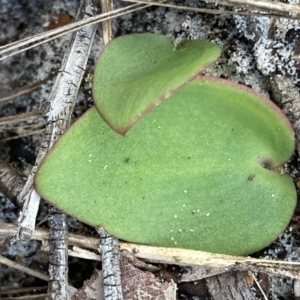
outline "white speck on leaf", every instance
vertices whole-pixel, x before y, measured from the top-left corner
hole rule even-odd
[[[210,214],[211,213],[207,213],[206,216],[208,217]]]
[[[184,190],[184,193],[187,193],[187,190]]]
[[[275,197],[275,195],[273,194],[270,196]]]
[[[104,170],[109,166],[105,165],[104,168]]]
[[[174,215],[174,218],[177,218],[177,215]]]

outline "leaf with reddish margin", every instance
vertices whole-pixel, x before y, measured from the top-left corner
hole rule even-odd
[[[271,243],[286,227],[292,215],[296,202],[296,191],[290,176],[280,174],[270,169],[280,165],[290,158],[294,149],[294,133],[287,119],[276,106],[263,96],[243,86],[215,78],[201,77],[192,81],[144,117],[124,136],[117,134],[101,118],[95,108],[91,109],[80,118],[55,145],[41,165],[35,178],[36,188],[43,198],[79,220],[94,226],[103,226],[110,234],[127,241],[157,246],[186,248],[235,255],[245,255],[259,250]]]
[[[123,36],[114,40],[106,47],[99,60],[94,74],[93,91],[93,96],[96,107],[103,118],[114,130],[121,134],[125,134],[133,125],[147,113],[183,86],[217,59],[222,51],[217,45],[207,41],[194,40],[182,42],[175,48],[171,39],[166,36],[146,33],[147,34],[135,34]]]

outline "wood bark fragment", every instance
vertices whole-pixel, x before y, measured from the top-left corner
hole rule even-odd
[[[51,147],[65,131],[68,127],[71,119],[71,115],[80,85],[85,69],[87,61],[94,37],[96,27],[92,26],[80,30],[72,36],[71,44],[64,57],[61,70],[57,77],[50,96],[49,101],[45,103],[46,111],[45,109],[44,116],[47,121],[45,134],[35,163],[24,187],[18,198],[20,202],[24,203],[19,219],[19,230],[13,241],[18,240],[26,241],[29,240],[34,230],[35,222],[40,200],[40,197],[33,186],[33,180],[36,172],[41,162]],[[90,1],[86,1],[85,5],[80,11],[80,17],[85,18],[89,17],[94,14],[95,7],[91,5]]]
[[[50,248],[49,265],[49,274],[48,297],[49,300],[66,300],[68,296],[68,255],[67,232],[66,215],[55,208],[50,208],[48,221],[49,227],[49,244]]]
[[[299,154],[300,152],[300,95],[297,88],[293,83],[291,79],[287,77],[276,75],[278,76],[271,77],[269,80],[271,90],[272,98],[276,103],[283,111],[289,119],[292,124],[295,131],[296,137],[296,148]]]
[[[100,236],[101,241],[99,251],[102,255],[102,267],[103,277],[104,299],[107,300],[122,300],[123,298],[122,288],[121,281],[120,258],[120,252],[118,243],[118,239],[110,235],[104,230],[101,228],[96,228],[96,229]]]
[[[101,271],[95,269],[93,274],[92,274],[91,278],[85,281],[83,287],[77,292],[72,296],[71,300],[92,300],[90,299],[97,300],[104,300],[103,289],[101,284],[103,281],[103,275]]]
[[[207,285],[211,296],[213,300],[254,300],[256,299],[250,290],[246,278],[248,272],[228,272],[221,275],[214,276],[206,280]]]
[[[174,282],[162,282],[149,271],[141,270],[133,265],[132,260],[126,256],[122,254],[121,258],[122,290],[123,288],[124,299],[155,299],[176,300],[176,291],[177,287]]]
[[[16,206],[20,208],[21,208],[23,203],[19,202],[18,197],[23,188],[25,183],[25,179],[12,167],[8,164],[4,163],[0,163],[0,193],[1,193],[6,197]]]

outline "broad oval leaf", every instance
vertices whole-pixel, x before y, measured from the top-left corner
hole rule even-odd
[[[245,87],[215,78],[199,77],[187,85],[148,114],[124,136],[117,134],[100,118],[95,108],[91,109],[73,125],[48,154],[37,173],[35,181],[38,192],[51,203],[79,220],[94,226],[102,226],[110,233],[126,241],[158,246],[188,248],[226,254],[245,255],[263,248],[273,241],[287,225],[293,213],[296,199],[295,187],[290,177],[268,169],[280,165],[290,157],[294,149],[293,129],[278,108],[262,96]]]
[[[182,42],[175,48],[171,38],[161,35],[147,33],[145,34],[135,34],[123,36],[114,40],[106,47],[101,56],[98,63],[94,74],[93,91],[93,97],[97,108],[100,114],[115,131],[124,134],[141,118],[148,112],[173,93],[184,85],[217,59],[222,51],[216,44],[206,41],[195,40]]]

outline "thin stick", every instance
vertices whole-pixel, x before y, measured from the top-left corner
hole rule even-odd
[[[265,300],[269,300],[268,299],[261,286],[255,276],[252,272],[249,272],[253,278],[255,282],[263,296]]]
[[[300,266],[300,262],[291,262],[276,260],[269,260],[246,257],[224,255],[186,249],[155,247],[124,242],[120,242],[119,245],[121,251],[126,251],[136,257],[146,261],[154,263],[171,264],[186,266],[204,266],[214,268],[222,268],[224,273],[235,266],[236,270],[243,270],[251,268],[251,272],[261,271],[259,272],[270,273],[300,279],[300,275],[299,271]],[[99,244],[99,237],[95,237],[78,234],[69,233],[68,238],[68,245],[75,245],[82,248],[89,249],[98,250]],[[13,236],[17,230],[17,225],[0,222],[0,235],[9,236]],[[35,228],[32,239],[43,241],[48,240],[49,236],[49,230],[42,228]]]
[[[45,130],[43,129],[39,129],[41,130],[33,130],[35,131],[30,130],[29,132],[21,134],[16,136],[4,138],[0,139],[0,142],[5,142],[13,140],[18,139],[29,136],[39,134],[43,134]]]
[[[102,29],[104,45],[106,45],[111,41],[113,37],[112,32],[112,26],[111,19],[102,22]],[[101,7],[102,11],[102,13],[108,13],[113,11],[113,5],[112,1],[108,0],[100,0]]]
[[[19,53],[23,52],[37,46],[72,32],[77,31],[85,27],[117,17],[126,14],[142,9],[150,5],[135,4],[124,8],[118,9],[112,12],[102,14],[79,21],[74,23],[59,27],[59,28],[51,30],[45,33],[41,33],[34,36],[23,39],[0,47],[0,56],[11,51],[27,45],[31,43],[38,42],[25,48],[7,55],[0,58],[0,61],[7,58]],[[46,37],[51,37],[43,41],[42,42]]]
[[[99,239],[98,237],[88,236],[79,234],[75,234],[70,232],[68,234],[68,244],[76,246],[87,249],[97,250],[99,246]],[[4,235],[5,236],[10,237],[14,236],[17,232],[17,225],[9,223],[6,223],[0,222],[0,235]],[[33,233],[32,238],[32,239],[40,241],[47,241],[49,238],[49,230],[47,229],[36,227]]]
[[[47,290],[47,286],[46,285],[44,286],[38,286],[17,288],[12,286],[4,286],[0,288],[0,295],[13,294],[11,293],[18,294],[16,293],[20,294],[35,291],[43,291]]]
[[[38,294],[34,295],[30,295],[15,297],[9,297],[7,298],[8,297],[2,298],[1,296],[1,300],[42,300],[47,299],[47,294]]]
[[[48,78],[47,79],[33,84],[24,86],[13,90],[13,91],[0,96],[0,103],[7,101],[20,96],[28,93],[39,88],[43,83],[45,83]]]
[[[262,16],[273,17],[280,17],[290,19],[298,19],[300,15],[300,10],[296,14],[293,7],[296,7],[291,5],[283,4],[285,9],[283,10],[278,9],[278,7],[268,6],[268,10],[264,6],[253,7],[255,9],[259,8],[263,10],[267,10],[263,12],[248,12],[234,11],[222,10],[212,9],[200,8],[170,4],[157,1],[145,0],[121,0],[127,2],[149,4],[157,6],[168,7],[176,9],[184,10],[188,11],[205,13],[210,14],[233,15],[248,15],[260,17]],[[220,3],[223,1],[218,1],[217,5],[218,4],[230,6],[234,6],[236,9],[236,5],[228,3]],[[210,1],[206,0],[206,2],[215,3],[217,1]],[[245,8],[249,9],[248,5],[244,5]],[[242,4],[241,2],[237,1],[238,3]],[[273,3],[275,2],[270,2]]]
[[[101,238],[99,252],[102,256],[103,285],[104,295],[104,300],[122,300],[123,298],[121,279],[120,258],[120,251],[119,246],[118,239],[112,236],[105,231],[101,228],[95,228],[99,234]]]
[[[292,262],[269,260],[250,258],[252,257],[242,257],[218,254],[214,254],[206,252],[191,250],[187,249],[154,247],[127,243],[120,243],[120,250],[126,250],[137,257],[150,262],[168,264],[173,264],[185,266],[191,266],[196,265],[217,268],[222,268],[224,272],[231,270],[238,271],[244,271],[248,270],[287,276],[293,278],[300,278],[299,270],[300,262]]]
[[[300,14],[300,7],[296,5],[285,4],[285,3],[275,1],[265,0],[217,0],[219,1],[213,0],[203,0],[207,3],[216,3],[220,5],[234,6],[238,6],[247,8],[251,8],[270,11],[280,13],[284,12],[285,13],[291,18],[299,18]]]
[[[40,110],[36,110],[34,111],[23,113],[18,114],[0,118],[0,126],[3,125],[9,125],[15,123],[23,122],[24,121],[37,120],[37,117],[41,117],[42,115],[42,111]]]
[[[31,275],[46,281],[48,281],[48,277],[47,275],[37,271],[31,269],[13,261],[1,255],[0,256],[0,263],[4,264],[8,266]]]

